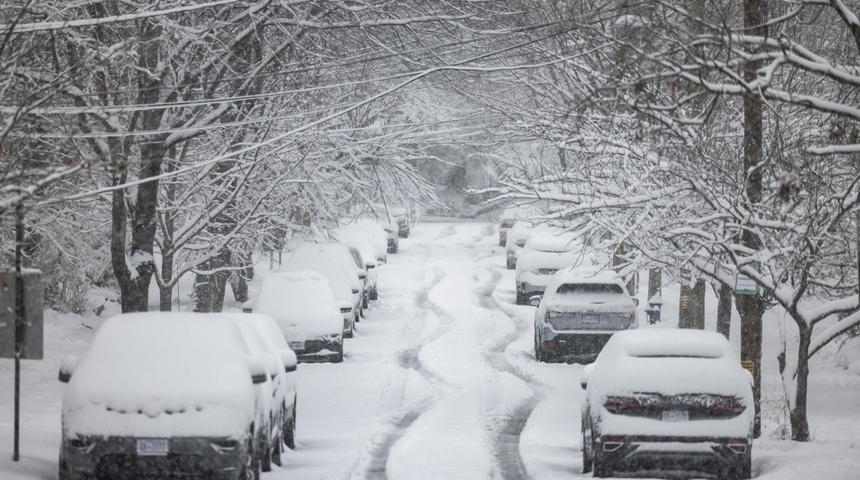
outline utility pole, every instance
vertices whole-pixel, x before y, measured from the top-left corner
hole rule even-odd
[[[678,327],[683,328],[705,330],[705,301],[706,283],[702,278],[698,278],[694,283],[691,278],[692,273],[688,271],[681,274],[681,280]],[[689,8],[690,16],[688,29],[691,35],[695,36],[701,33],[701,22],[705,15],[705,0],[692,0]],[[699,97],[692,104],[693,115],[700,115],[705,108],[704,97]]]
[[[761,436],[761,364],[763,303],[759,294],[752,295],[738,295],[736,300],[741,319],[741,359],[745,367],[751,370],[754,380],[755,422],[754,437]],[[746,193],[749,211],[753,212],[762,199],[762,180],[761,171],[756,167],[761,163],[763,156],[763,108],[761,96],[758,91],[748,91],[744,97],[744,129],[743,156],[744,172],[746,176]],[[744,0],[744,27],[746,35],[767,36],[765,0]],[[742,244],[754,251],[761,248],[760,240],[748,228],[742,232]],[[744,80],[748,83],[755,81],[760,62],[747,62],[744,66]]]

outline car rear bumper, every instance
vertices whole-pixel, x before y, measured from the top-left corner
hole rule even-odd
[[[133,437],[91,437],[86,448],[77,447],[64,440],[61,458],[70,478],[110,478],[114,480],[133,480],[153,478],[176,478],[239,479],[248,453],[247,445],[244,441],[236,442],[232,448],[224,448],[224,439],[201,437],[179,437],[169,438],[169,453],[162,455],[138,455],[137,450],[137,439]]]
[[[651,472],[690,474],[702,473],[711,474],[742,470],[749,461],[751,450],[751,444],[749,439],[718,438],[714,439],[702,438],[627,436],[602,435],[595,444],[595,456],[614,472],[634,472],[641,474]]]
[[[541,338],[544,350],[547,354],[560,360],[572,360],[593,361],[600,352],[603,347],[609,340],[614,332],[588,333],[559,333],[548,330],[543,333]]]

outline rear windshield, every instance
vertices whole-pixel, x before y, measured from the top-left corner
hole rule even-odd
[[[603,294],[607,293],[616,294],[623,294],[624,292],[623,288],[619,285],[610,283],[576,283],[572,284],[561,284],[557,290],[557,294]]]

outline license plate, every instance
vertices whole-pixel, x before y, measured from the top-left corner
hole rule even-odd
[[[584,315],[583,318],[583,323],[586,324],[597,324],[599,321],[599,317],[596,315]]]
[[[169,444],[168,439],[137,439],[137,454],[143,456],[166,456],[169,452]]]
[[[294,341],[292,342],[288,342],[288,345],[290,349],[295,350],[304,350],[306,344],[302,341]]]
[[[685,410],[686,411],[666,411],[662,412],[662,421],[669,422],[684,422],[689,421],[689,412]]]

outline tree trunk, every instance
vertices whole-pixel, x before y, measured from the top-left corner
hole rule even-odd
[[[231,255],[229,250],[224,249],[219,254],[208,261],[205,265],[200,267],[207,269],[207,273],[200,273],[196,275],[196,280],[194,286],[194,294],[195,304],[194,311],[199,313],[220,312],[223,310],[223,302],[227,283],[231,274],[230,265],[231,267],[230,259]]]
[[[156,216],[159,182],[153,179],[161,173],[161,165],[166,152],[163,141],[163,134],[155,137],[148,137],[140,146],[141,163],[139,178],[146,181],[138,186],[136,201],[133,208],[131,231],[132,237],[129,254],[130,266],[137,271],[120,280],[121,298],[123,312],[148,311],[148,292],[154,270],[153,248],[157,225]],[[138,103],[142,105],[158,103],[160,94],[162,81],[153,74],[159,66],[159,45],[158,40],[161,30],[156,24],[143,20],[142,25],[138,81],[139,92]],[[156,109],[142,112],[140,126],[143,131],[156,131],[160,129],[163,113],[163,109]]]
[[[810,434],[807,415],[807,398],[809,367],[809,349],[811,341],[812,329],[800,325],[796,378],[796,386],[795,401],[793,406],[790,411],[790,419],[792,440],[805,442],[810,440]]]
[[[720,283],[719,289],[716,289],[716,293],[718,298],[716,331],[724,336],[728,339],[730,335],[733,298],[733,290],[730,286]]]
[[[755,408],[755,419],[754,434],[757,438],[761,432],[761,357],[762,335],[761,320],[763,312],[763,305],[758,295],[736,295],[736,303],[741,319],[741,360],[750,368],[753,375],[754,383],[753,389]]]

